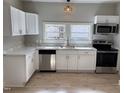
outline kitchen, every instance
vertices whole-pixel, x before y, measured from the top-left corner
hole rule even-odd
[[[95,1],[97,0],[87,2],[82,0],[82,1],[65,0],[61,1],[61,0],[50,2],[45,2],[41,0],[40,2],[36,1],[20,0],[4,0],[3,3],[3,40],[3,46],[4,50],[3,57],[3,64],[4,88],[4,93],[11,93],[15,92],[24,93],[30,92],[31,93],[70,93],[70,91],[77,93],[114,93],[119,93],[119,84],[118,86],[120,69],[119,54],[120,45],[119,41],[120,37],[119,28],[119,1],[114,1],[102,2],[103,0],[101,2]],[[71,7],[69,13],[67,9],[66,11],[66,6]],[[104,89],[102,84],[106,85]],[[29,87],[29,90],[24,89]],[[14,87],[18,87],[21,89],[16,88]],[[25,87],[22,89],[20,87]],[[92,85],[96,84],[96,86]]]

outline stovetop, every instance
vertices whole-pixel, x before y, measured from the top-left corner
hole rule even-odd
[[[116,49],[111,47],[111,45],[107,45],[99,44],[93,44],[93,47],[97,49],[97,51],[119,51]]]
[[[117,49],[113,48],[105,49],[107,48],[103,49],[105,48],[96,48],[98,52],[99,51],[119,51]]]

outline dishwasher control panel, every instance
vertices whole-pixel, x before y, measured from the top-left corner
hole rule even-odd
[[[39,54],[56,54],[56,50],[39,50]]]

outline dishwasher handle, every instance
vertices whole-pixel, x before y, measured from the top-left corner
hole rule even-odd
[[[56,50],[39,50],[39,54],[56,54]]]

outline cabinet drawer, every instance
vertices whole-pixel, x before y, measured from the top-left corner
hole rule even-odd
[[[34,52],[32,52],[26,56],[26,81],[30,80],[29,79],[32,75],[35,70],[34,67]]]
[[[79,53],[75,50],[60,50],[56,51],[56,54],[75,54]]]
[[[89,54],[93,55],[94,54],[95,56],[96,52],[97,51],[78,51],[78,54]]]

